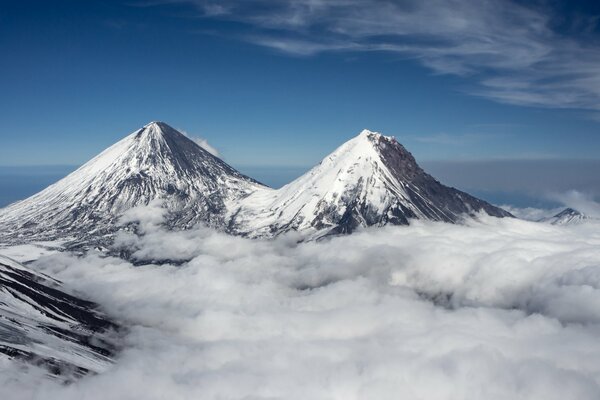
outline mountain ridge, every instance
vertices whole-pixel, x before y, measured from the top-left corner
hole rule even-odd
[[[108,246],[113,234],[119,230],[119,216],[131,208],[147,205],[158,199],[167,211],[165,224],[171,229],[186,229],[199,223],[234,234],[252,237],[272,237],[291,230],[300,231],[307,239],[332,234],[349,233],[361,226],[406,225],[412,218],[458,223],[465,215],[473,217],[480,211],[496,217],[511,217],[509,213],[463,192],[444,186],[424,171],[409,152],[396,139],[366,129],[340,146],[306,174],[279,189],[272,189],[241,173],[165,123],[153,121],[119,141],[63,179],[31,197],[0,210],[0,241],[52,240],[67,237],[71,247],[86,245]]]
[[[0,360],[4,357],[32,363],[45,368],[52,374],[67,380],[90,373],[102,372],[112,364],[117,348],[111,336],[121,328],[109,319],[97,309],[97,305],[62,291],[61,283],[10,258],[0,255]]]
[[[298,230],[308,232],[309,236],[328,234],[349,233],[361,226],[384,225],[388,224],[407,225],[410,219],[424,219],[456,223],[460,221],[463,214],[472,216],[481,211],[500,217],[511,217],[509,213],[463,192],[444,186],[424,171],[409,152],[394,138],[364,129],[360,134],[341,145],[307,173],[277,190],[255,192],[241,200],[241,205],[234,217],[241,231],[250,236],[276,236],[281,231]],[[431,200],[436,198],[444,197],[444,202]]]

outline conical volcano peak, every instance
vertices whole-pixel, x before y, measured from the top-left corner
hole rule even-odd
[[[164,159],[168,159],[182,166],[189,167],[201,159],[212,159],[214,157],[187,136],[164,122],[154,121],[149,123],[123,140],[130,142],[130,152],[135,155],[138,160],[146,159],[151,160]]]
[[[168,136],[175,137],[186,137],[182,133],[165,123],[160,121],[153,121],[143,126],[140,130],[135,133],[135,138],[140,139],[144,137],[148,137],[161,138]]]
[[[158,127],[162,124],[166,124],[164,122],[160,121],[150,121],[150,122],[143,126],[143,129],[147,128],[151,128]]]
[[[34,196],[8,207],[0,212],[0,226],[10,225],[12,229],[4,229],[3,232],[17,232],[29,238],[44,238],[73,237],[86,242],[90,231],[95,233],[90,242],[101,243],[119,229],[118,222],[123,212],[134,207],[145,206],[156,200],[169,212],[165,222],[170,226],[187,227],[199,223],[216,227],[226,226],[225,218],[228,204],[263,186],[240,173],[220,159],[214,156],[177,130],[162,122],[151,122],[127,136],[98,155],[68,176]]]
[[[162,121],[152,121],[144,125],[142,129],[149,129],[168,130],[175,130],[175,129],[166,123]]]
[[[386,138],[381,133],[373,131],[367,129],[363,129],[353,140],[359,143],[363,143],[367,144],[376,145],[380,142],[382,138]]]

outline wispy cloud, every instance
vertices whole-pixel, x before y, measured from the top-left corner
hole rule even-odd
[[[499,0],[433,0],[425,2],[410,0],[390,1],[334,0],[283,0],[279,1],[257,0],[163,0],[162,3],[179,3],[192,4],[204,17],[232,20],[248,24],[249,29],[242,39],[293,55],[306,56],[324,52],[351,51],[355,52],[376,51],[393,52],[418,61],[436,73],[470,76],[477,83],[468,93],[505,103],[531,106],[584,109],[598,111],[600,107],[600,47],[594,45],[593,34],[598,18],[573,15],[570,19],[560,15],[546,3],[527,3]]]
[[[219,157],[220,155],[218,149],[209,144],[207,140],[204,138],[192,135],[184,130],[180,129],[177,129],[181,132],[186,136],[196,143],[196,144],[204,149],[213,155]]]

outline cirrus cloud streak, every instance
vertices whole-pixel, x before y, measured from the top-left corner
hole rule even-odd
[[[600,108],[600,49],[595,29],[599,18],[553,9],[547,1],[526,3],[502,0],[435,0],[426,2],[410,0],[367,1],[347,0],[286,0],[278,1],[256,0],[161,0],[139,4],[191,4],[205,18],[235,21],[245,23],[249,28],[240,36],[244,40],[293,55],[307,56],[325,52],[362,52],[381,51],[393,53],[416,60],[436,73],[465,76],[475,83],[467,92],[505,103],[529,106],[584,109],[596,111]]]

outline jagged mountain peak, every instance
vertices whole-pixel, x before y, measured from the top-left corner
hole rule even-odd
[[[396,224],[408,224],[410,219],[423,219],[456,223],[468,215],[474,216],[480,212],[499,217],[512,216],[507,212],[453,188],[446,187],[422,170],[412,155],[394,138],[364,129],[360,134],[344,143],[303,176],[275,191],[258,191],[242,200],[241,206],[234,216],[235,227],[249,236],[268,236],[291,230],[303,231],[308,236],[319,236],[330,233],[348,233],[361,226]]]
[[[141,139],[145,137],[152,137],[161,138],[166,135],[175,132],[178,134],[181,134],[165,123],[158,121],[152,121],[141,128],[133,134],[137,140]]]
[[[361,146],[364,146],[363,150],[365,150],[373,147],[375,148],[379,146],[381,142],[395,141],[395,138],[390,136],[385,136],[378,132],[367,129],[363,129],[360,133],[343,144],[340,148],[345,147],[353,147],[357,149],[357,150],[361,149]]]
[[[358,152],[361,150],[369,151],[370,150],[375,150],[379,153],[383,150],[387,149],[390,146],[394,147],[397,151],[410,154],[402,144],[397,140],[395,136],[387,136],[379,132],[363,129],[358,135],[346,142],[337,149],[348,148],[353,148]]]
[[[376,147],[384,143],[398,143],[398,142],[395,136],[387,136],[381,133],[376,131],[372,131],[368,129],[364,129],[354,138],[349,140],[349,142],[355,140],[357,141],[366,140]]]
[[[394,176],[404,179],[411,179],[416,175],[424,172],[417,163],[413,155],[393,136],[386,136],[380,133],[364,129],[358,135],[344,143],[322,161],[320,165],[311,171],[314,176],[318,169],[322,172],[328,169],[347,169],[353,173],[354,178],[367,177],[380,173],[388,168]]]
[[[385,136],[380,133],[368,130],[364,128],[359,134],[345,142],[322,161],[337,161],[341,159],[349,162],[370,160],[379,158],[382,150],[391,145],[399,145],[394,137],[389,136]]]
[[[368,129],[364,128],[357,136],[358,137],[374,137],[383,136],[382,134],[376,131],[372,131]]]

